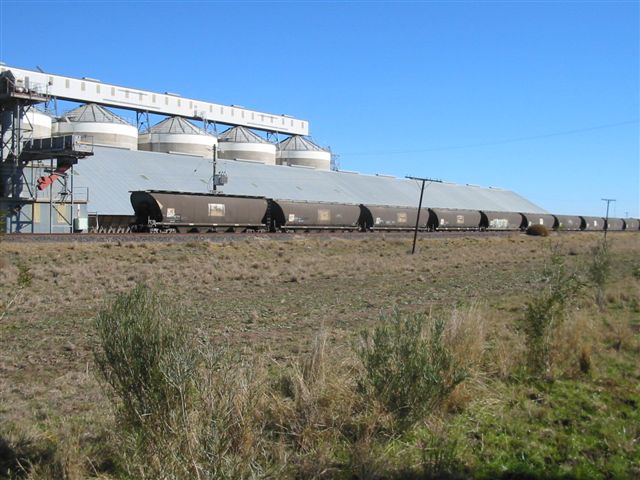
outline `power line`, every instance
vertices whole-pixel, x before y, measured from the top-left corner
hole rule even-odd
[[[395,155],[441,151],[481,147],[507,144],[539,139],[555,137],[611,128],[639,123],[639,119],[635,119],[614,123],[600,125],[578,129],[560,131],[537,135],[518,137],[503,140],[487,142],[446,146],[412,150],[381,151],[359,152],[343,153],[342,155],[358,156],[379,155]]]

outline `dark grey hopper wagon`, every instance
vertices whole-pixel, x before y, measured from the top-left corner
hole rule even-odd
[[[522,213],[525,218],[525,228],[535,225],[542,225],[550,230],[556,228],[556,220],[555,216],[550,214],[528,213]]]
[[[606,225],[606,229],[609,231],[620,231],[624,230],[625,224],[624,220],[620,218],[609,218],[609,219],[605,221]]]
[[[475,210],[449,209],[437,208],[429,208],[429,227],[433,230],[473,230],[479,228],[482,220],[481,213]]]
[[[601,217],[581,216],[584,221],[584,230],[588,230],[599,231],[604,230],[605,224],[605,219]]]
[[[359,228],[360,206],[356,205],[324,202],[314,202],[283,200],[270,200],[270,210],[273,222],[276,228],[283,229],[346,229],[351,230]]]
[[[625,226],[625,230],[628,231],[636,231],[640,230],[640,220],[632,218],[626,218],[625,220],[624,218]]]
[[[407,230],[414,229],[416,224],[418,208],[414,207],[401,207],[378,205],[361,205],[361,217],[359,222],[364,230]],[[427,228],[429,217],[428,209],[422,208],[420,215],[420,223],[419,228],[423,229]]]
[[[204,232],[220,230],[252,230],[264,229],[267,223],[268,201],[263,197],[257,197],[230,195],[219,195],[162,191],[133,191],[131,195],[131,202],[139,225],[149,225],[166,229],[172,229],[178,232]]]
[[[508,212],[486,211],[481,211],[482,220],[481,223],[481,228],[487,230],[519,230],[524,228],[525,217],[520,213]]]
[[[583,218],[579,216],[563,215],[555,215],[557,221],[556,226],[557,229],[563,231],[571,231],[580,230],[584,229],[584,222]]]

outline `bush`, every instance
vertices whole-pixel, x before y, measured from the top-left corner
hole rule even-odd
[[[526,229],[526,233],[527,235],[536,236],[541,236],[546,237],[550,234],[548,230],[544,225],[534,224],[535,225],[531,225]]]
[[[149,288],[139,285],[130,292],[118,296],[113,304],[98,314],[96,321],[99,342],[94,352],[100,378],[105,382],[114,405],[120,441],[122,467],[132,478],[245,478],[261,470],[260,426],[255,414],[261,410],[256,405],[260,389],[252,374],[252,370],[239,361],[225,361],[222,354],[205,345],[194,345],[183,325],[174,318],[160,297]]]
[[[95,353],[95,360],[100,374],[117,398],[119,418],[126,427],[153,436],[161,432],[170,423],[173,412],[180,411],[192,396],[197,364],[196,352],[191,346],[182,327],[169,317],[159,297],[147,287],[139,285],[127,294],[119,295],[111,308],[102,311],[97,315],[96,323],[100,344]]]
[[[375,396],[395,418],[397,425],[402,429],[407,428],[442,403],[458,384],[467,377],[467,372],[456,363],[450,349],[445,342],[444,337],[446,322],[441,318],[435,318],[429,331],[425,330],[425,316],[420,314],[414,315],[403,315],[396,309],[391,316],[384,319],[374,330],[372,334],[365,331],[362,335],[362,345],[358,352],[364,368],[364,374],[360,381],[361,388],[368,394]]]
[[[535,295],[526,303],[524,319],[524,331],[527,337],[528,361],[528,367],[533,374],[551,374],[551,347],[554,333],[556,329],[564,320],[568,303],[573,299],[583,284],[575,273],[567,272],[563,258],[557,252],[553,252],[550,261],[545,267],[539,279]]]

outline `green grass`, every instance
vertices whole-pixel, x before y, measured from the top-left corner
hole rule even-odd
[[[459,429],[465,432],[471,462],[478,478],[495,478],[499,476],[519,475],[537,478],[634,478],[640,474],[640,451],[637,441],[640,431],[640,393],[637,386],[640,379],[629,363],[607,368],[606,376],[592,380],[559,380],[549,383],[539,382],[532,385],[514,384],[502,386],[500,390],[505,399],[500,403],[499,413],[472,409],[456,420]]]

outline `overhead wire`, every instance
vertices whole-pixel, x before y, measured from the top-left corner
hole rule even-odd
[[[358,156],[377,155],[396,155],[418,153],[463,149],[507,144],[519,142],[574,134],[603,129],[611,128],[639,123],[639,119],[635,119],[614,123],[606,124],[577,129],[560,131],[543,134],[519,137],[495,141],[438,147],[422,149],[402,150],[385,151],[353,152],[343,153],[342,155]]]

